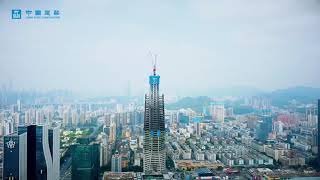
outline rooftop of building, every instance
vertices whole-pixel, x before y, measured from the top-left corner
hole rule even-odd
[[[134,173],[132,172],[104,172],[104,174],[102,180],[131,180],[131,179],[133,180],[134,178]]]
[[[145,180],[163,180],[164,178],[164,176],[162,175],[142,175],[142,179]]]
[[[206,168],[200,168],[195,170],[198,175],[201,176],[213,176],[214,174],[213,173],[210,169]]]

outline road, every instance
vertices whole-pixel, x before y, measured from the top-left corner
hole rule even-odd
[[[70,171],[71,174],[71,169],[72,159],[73,158],[69,157],[67,158],[66,158],[64,162],[61,164],[60,171],[60,179],[63,179],[67,177]]]

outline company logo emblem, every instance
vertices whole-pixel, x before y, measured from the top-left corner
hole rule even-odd
[[[14,9],[16,10],[12,10],[12,19],[21,19],[21,10],[19,9]]]
[[[15,148],[15,142],[11,139],[9,139],[11,140],[6,143],[8,148],[11,149]]]
[[[60,19],[60,10],[57,9],[53,10],[45,9],[47,10],[37,9],[12,9],[11,12],[11,18],[14,19]]]

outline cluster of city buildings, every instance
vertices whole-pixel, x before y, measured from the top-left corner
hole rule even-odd
[[[47,124],[45,125],[32,125],[18,126],[18,131],[14,133],[10,134],[4,136],[3,145],[4,143],[3,154],[3,179],[42,179],[55,180],[59,179],[60,175],[60,137],[59,124]]]
[[[292,111],[291,109],[279,108],[271,106],[270,101],[260,98],[249,98],[245,100],[245,106],[250,106],[254,111],[250,113],[238,114],[234,114],[232,108],[227,106],[220,102],[214,102],[203,108],[204,112],[197,112],[189,108],[185,109],[166,111],[166,123],[168,130],[167,153],[174,161],[175,168],[185,171],[195,171],[200,168],[219,169],[219,167],[230,168],[253,168],[268,167],[275,168],[280,167],[285,168],[306,167],[319,157],[317,150],[319,146],[318,140],[319,134],[317,126],[318,122],[318,113],[317,106],[313,105],[304,105],[305,112]],[[218,119],[224,116],[224,121]],[[282,173],[277,173],[280,178]]]
[[[10,180],[17,179],[45,179],[49,180],[64,179],[91,180],[102,179],[106,180],[119,179],[173,179],[235,177],[256,178],[271,178],[290,177],[300,175],[310,176],[318,174],[309,166],[314,162],[320,164],[319,99],[318,106],[311,104],[303,104],[282,108],[272,106],[270,100],[261,97],[216,99],[207,104],[203,104],[201,113],[191,108],[184,108],[165,111],[164,96],[159,93],[160,76],[156,74],[156,67],[149,79],[149,92],[145,96],[145,104],[140,104],[135,101],[120,103],[113,100],[101,103],[77,102],[79,103],[23,105],[20,100],[9,108],[0,111],[0,130],[1,142],[2,178]],[[291,171],[292,168],[301,168],[303,172]],[[301,112],[295,109],[304,109]],[[239,106],[243,109],[240,113]],[[281,167],[284,171],[278,171]]]

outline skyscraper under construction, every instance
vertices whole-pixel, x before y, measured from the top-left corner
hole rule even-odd
[[[154,65],[153,71],[153,75],[149,76],[149,83],[150,87],[149,94],[145,96],[145,106],[144,129],[144,171],[146,175],[150,174],[151,175],[163,174],[165,167],[165,133],[164,110],[164,95],[159,96],[159,88],[160,76],[156,74],[156,66]]]

